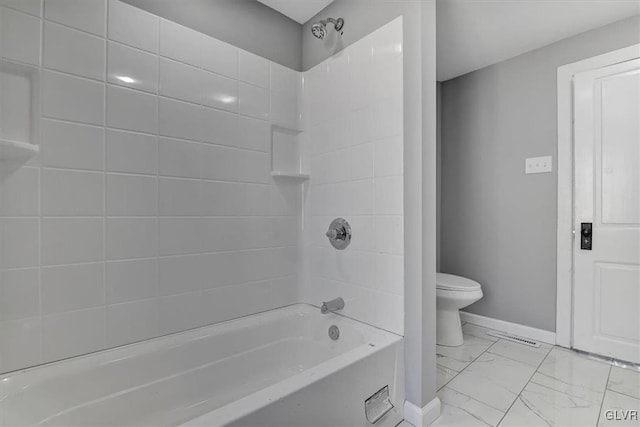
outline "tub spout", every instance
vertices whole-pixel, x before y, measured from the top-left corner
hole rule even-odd
[[[345,303],[343,299],[339,297],[339,298],[334,299],[323,303],[321,307],[321,313],[324,314],[337,311],[343,309],[345,305]]]

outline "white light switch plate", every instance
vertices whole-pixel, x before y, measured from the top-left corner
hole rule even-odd
[[[552,172],[552,156],[542,156],[544,157],[527,158],[525,161],[525,174],[547,173]]]

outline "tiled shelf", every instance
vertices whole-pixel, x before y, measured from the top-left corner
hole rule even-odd
[[[24,142],[7,140],[0,139],[0,161],[20,161],[24,159],[29,159],[39,153],[39,147],[36,145]]]
[[[296,173],[280,171],[272,171],[271,176],[275,178],[281,178],[294,180],[301,181],[305,181],[309,180],[310,176],[309,174]]]

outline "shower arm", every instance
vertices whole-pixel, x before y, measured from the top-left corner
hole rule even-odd
[[[341,30],[344,24],[344,20],[341,18],[335,19],[330,17],[319,21],[323,24],[326,25],[327,23],[331,23],[333,24],[336,31],[337,31]]]

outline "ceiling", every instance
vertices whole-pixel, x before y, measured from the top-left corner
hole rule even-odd
[[[328,5],[335,0],[257,0],[260,2],[301,24],[305,23]]]
[[[560,40],[640,13],[640,0],[437,0],[437,45],[437,76],[439,81],[444,81],[513,57]]]

